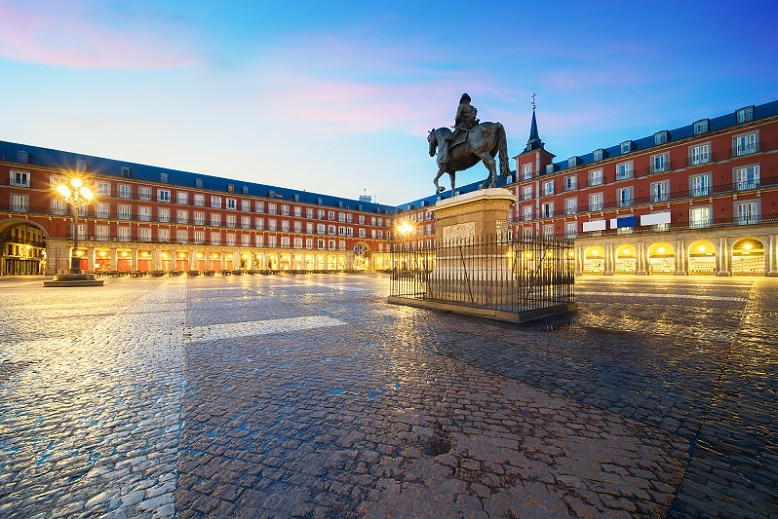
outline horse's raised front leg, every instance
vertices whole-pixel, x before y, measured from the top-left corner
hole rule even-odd
[[[445,171],[441,168],[438,172],[434,179],[434,184],[436,188],[436,193],[439,193],[445,190],[442,188],[439,184],[439,180],[442,175]]]

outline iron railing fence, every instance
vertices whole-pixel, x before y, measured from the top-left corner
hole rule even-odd
[[[574,304],[574,252],[572,240],[560,237],[541,237],[519,241],[508,241],[497,236],[481,236],[455,240],[432,248],[411,249],[407,243],[394,243],[390,253],[390,299],[400,303],[404,300],[419,301],[484,309],[501,313],[529,316],[556,308],[567,308]]]

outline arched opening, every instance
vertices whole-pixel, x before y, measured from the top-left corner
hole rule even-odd
[[[688,258],[688,271],[690,275],[713,275],[716,271],[716,248],[714,244],[708,240],[700,240],[693,242],[689,247]]]
[[[46,267],[45,230],[29,221],[12,219],[1,222],[0,227],[0,275],[40,275],[45,273]]]
[[[583,273],[597,273],[601,274],[604,273],[605,257],[603,248],[599,246],[590,246],[585,249],[583,261]]]
[[[628,245],[620,245],[616,251],[616,259],[614,267],[614,273],[619,274],[633,274],[636,272],[637,262],[636,250],[634,246]]]
[[[648,262],[650,274],[671,274],[675,272],[675,255],[674,248],[669,244],[665,242],[660,242],[651,245],[648,249]]]
[[[764,245],[760,240],[749,238],[739,240],[733,244],[731,253],[732,269],[732,274],[749,275],[764,275],[765,271],[765,252]]]

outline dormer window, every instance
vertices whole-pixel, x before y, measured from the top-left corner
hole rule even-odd
[[[656,132],[654,135],[655,145],[660,145],[664,144],[668,142],[669,136],[668,131],[664,130],[662,131]]]
[[[698,121],[693,124],[693,131],[694,135],[698,135],[703,134],[708,132],[709,128],[709,119],[703,119]]]
[[[635,145],[634,141],[629,140],[621,143],[620,147],[621,151],[621,154],[625,154],[630,152],[634,150],[635,149]]]
[[[598,161],[603,160],[604,156],[605,156],[604,149],[598,149],[593,152],[593,159],[594,161]]]
[[[76,161],[76,171],[83,172],[85,172],[87,168],[87,162],[84,160],[80,159]]]
[[[568,167],[572,168],[577,166],[579,163],[579,157],[577,156],[573,156],[568,159]]]
[[[746,107],[737,110],[736,113],[737,123],[740,124],[747,122],[753,121],[754,109],[754,105]]]
[[[29,163],[29,156],[28,152],[24,151],[17,151],[17,162],[22,163]]]
[[[546,165],[546,173],[553,173],[554,171],[554,164],[550,164]]]

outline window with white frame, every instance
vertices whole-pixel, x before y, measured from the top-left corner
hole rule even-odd
[[[546,202],[541,205],[542,217],[545,218],[549,218],[554,216],[554,203],[552,202]]]
[[[599,211],[603,209],[604,205],[604,200],[603,193],[593,193],[589,195],[589,211]]]
[[[246,212],[251,212],[251,201],[249,200],[242,199],[241,202],[241,211]]]
[[[226,204],[226,208],[232,210],[236,210],[237,208],[237,200],[234,198],[228,198],[225,200]]]
[[[565,237],[571,238],[575,238],[577,235],[578,228],[577,227],[577,222],[573,221],[575,222],[565,222],[565,230],[564,228]]]
[[[132,196],[132,186],[127,184],[119,184],[118,187],[118,196],[121,198],[131,198]]]
[[[151,188],[147,187],[139,186],[138,189],[138,198],[142,200],[151,200],[152,192]]]
[[[210,198],[210,207],[215,208],[221,208],[222,206],[222,200],[221,196],[217,196],[213,195]]]
[[[595,161],[599,161],[603,159],[604,155],[604,150],[602,149],[598,149],[593,151],[593,160]]]
[[[157,192],[157,201],[162,202],[170,202],[171,198],[171,191],[168,189],[158,189]]]
[[[105,197],[110,197],[112,190],[112,186],[110,182],[97,182],[96,185],[96,189],[98,196]]]
[[[264,245],[264,235],[260,234],[256,234],[258,235],[255,235],[255,246],[258,247],[263,247]]]
[[[577,188],[577,175],[571,175],[564,178],[564,189],[565,191],[569,191],[576,190]]]
[[[11,169],[10,172],[10,185],[18,187],[30,187],[30,173],[26,171],[15,170]]]
[[[601,167],[597,169],[588,171],[588,186],[595,186],[603,184],[603,171]]]
[[[534,208],[532,205],[527,204],[527,205],[522,206],[522,218],[524,221],[528,221],[532,220],[533,216]]]
[[[293,209],[293,215],[296,217],[302,217],[302,207],[298,206],[294,206]]]
[[[236,234],[234,233],[227,233],[225,239],[225,244],[231,246],[237,245],[236,244]]]
[[[258,217],[256,217],[254,221],[255,227],[255,229],[259,230],[263,230],[264,228],[264,218]]]
[[[711,173],[703,173],[690,176],[689,178],[690,184],[690,196],[694,197],[703,196],[707,196],[711,194]]]
[[[277,204],[272,202],[269,202],[267,205],[267,210],[268,214],[277,214]]]
[[[21,212],[26,213],[29,209],[29,195],[25,194],[11,194],[10,200],[11,204],[11,211],[16,212]]]
[[[205,238],[206,234],[205,231],[201,230],[195,230],[193,233],[193,242],[196,244],[201,244],[205,243]]]
[[[188,224],[189,222],[189,211],[185,209],[177,209],[176,214],[176,222],[180,224]]]
[[[194,225],[205,225],[206,219],[205,212],[203,211],[194,211],[193,216],[193,221]]]
[[[211,213],[210,216],[210,225],[218,227],[221,226],[222,219],[221,218],[221,214],[219,213]]]
[[[185,191],[177,191],[176,194],[176,203],[186,205],[188,205],[189,201],[189,193]]]
[[[758,132],[751,132],[746,134],[740,135],[733,137],[733,156],[743,156],[759,152],[758,143]]]
[[[297,249],[301,249],[303,245],[303,241],[301,237],[294,237],[293,242],[293,248]]]
[[[548,238],[554,236],[555,231],[554,226],[553,224],[546,224],[548,225],[543,225],[543,236]]]
[[[241,216],[241,228],[244,229],[250,229],[251,227],[251,217],[249,216]]]
[[[668,131],[665,130],[654,133],[654,137],[655,145],[659,145],[667,143],[668,139]]]
[[[110,218],[110,202],[97,202],[95,205],[96,213],[96,217],[101,218]]]
[[[697,121],[693,124],[693,131],[694,135],[698,135],[703,134],[708,132],[709,124],[709,119],[704,119]]]
[[[712,223],[712,208],[709,206],[695,206],[690,208],[689,213],[689,225],[693,228],[702,228],[709,227]]]
[[[131,227],[127,226],[117,226],[117,240],[122,242],[126,242],[131,240]]]
[[[99,225],[95,225],[95,239],[101,241],[105,241],[109,240],[110,236],[110,225],[103,225],[97,224]]]
[[[219,231],[211,231],[210,236],[210,244],[213,245],[221,245],[221,232]]]
[[[287,220],[281,220],[281,228],[282,232],[289,232],[290,228],[290,222]]]
[[[169,207],[159,207],[157,209],[158,217],[158,221],[164,223],[170,222],[171,218],[171,212]]]
[[[738,191],[758,188],[760,184],[760,169],[758,164],[756,165],[752,165],[734,168],[734,177],[736,189]]]
[[[555,181],[551,180],[543,183],[543,194],[544,196],[553,195],[554,193],[554,182]]]
[[[151,228],[145,227],[139,227],[137,232],[138,236],[138,241],[145,242],[151,242],[152,231]]]
[[[241,246],[247,247],[251,246],[251,235],[249,234],[242,234],[241,237]]]
[[[663,181],[653,182],[650,185],[650,195],[652,203],[668,201],[669,199],[669,186],[670,188],[669,180],[661,180]]]
[[[226,217],[226,226],[230,228],[235,228],[237,224],[237,216],[234,214],[227,214]]]
[[[753,119],[754,106],[749,106],[740,109],[736,111],[736,115],[737,123],[740,124],[754,120]]]
[[[131,219],[132,213],[132,206],[127,204],[118,204],[118,218],[120,219],[127,220]]]
[[[205,195],[196,193],[193,196],[193,205],[201,207],[205,207]]]
[[[564,204],[564,208],[565,214],[569,215],[577,213],[577,197],[573,197],[565,199]]]
[[[521,191],[521,199],[524,200],[531,200],[533,197],[533,187],[531,184],[529,185],[522,186]]]
[[[277,229],[277,220],[273,218],[269,218],[267,221],[268,229],[270,231],[276,231]]]
[[[616,190],[617,198],[617,203],[618,207],[625,207],[633,205],[633,192],[634,188],[631,186],[628,187],[620,188]]]
[[[281,204],[280,208],[281,210],[281,215],[286,216],[290,215],[290,206],[287,204]]]
[[[281,239],[281,247],[285,248],[289,248],[290,246],[290,237],[286,236],[282,236]]]
[[[166,243],[170,242],[170,229],[166,228],[158,228],[157,231],[157,240],[160,242]]]
[[[294,221],[293,226],[293,228],[294,232],[299,233],[303,232],[302,231],[302,222],[298,221]]]
[[[189,238],[189,231],[186,229],[179,229],[177,230],[176,231],[176,242],[179,243],[184,244],[188,242]]]
[[[138,220],[143,221],[151,221],[152,212],[152,208],[149,206],[138,206],[137,210],[138,216]]]
[[[734,211],[737,224],[744,225],[759,222],[761,218],[759,200],[750,200],[748,201],[740,201],[735,203]]]
[[[265,211],[265,203],[262,201],[255,201],[255,212],[264,213]]]
[[[651,155],[651,173],[655,173],[664,172],[668,170],[668,153],[659,153],[661,154]]]
[[[61,215],[67,214],[66,213],[68,205],[62,198],[58,197],[51,197],[51,210],[52,214]]]
[[[526,240],[534,238],[533,237],[533,231],[532,227],[523,227],[522,230],[522,238]]]
[[[533,172],[533,164],[531,163],[527,163],[522,166],[522,174],[521,178],[524,180],[532,178]]]
[[[17,162],[22,163],[28,163],[29,161],[29,153],[26,151],[17,151]]]
[[[705,143],[689,147],[689,165],[697,165],[707,163],[711,161],[710,143]]]
[[[616,166],[616,180],[623,180],[633,178],[633,166],[632,161],[625,161],[627,162],[618,163]]]
[[[314,213],[313,208],[307,207],[305,210],[305,217],[311,219],[314,217]],[[364,217],[362,216],[360,216],[362,219],[363,221]],[[364,223],[364,221],[360,222],[363,223]]]

